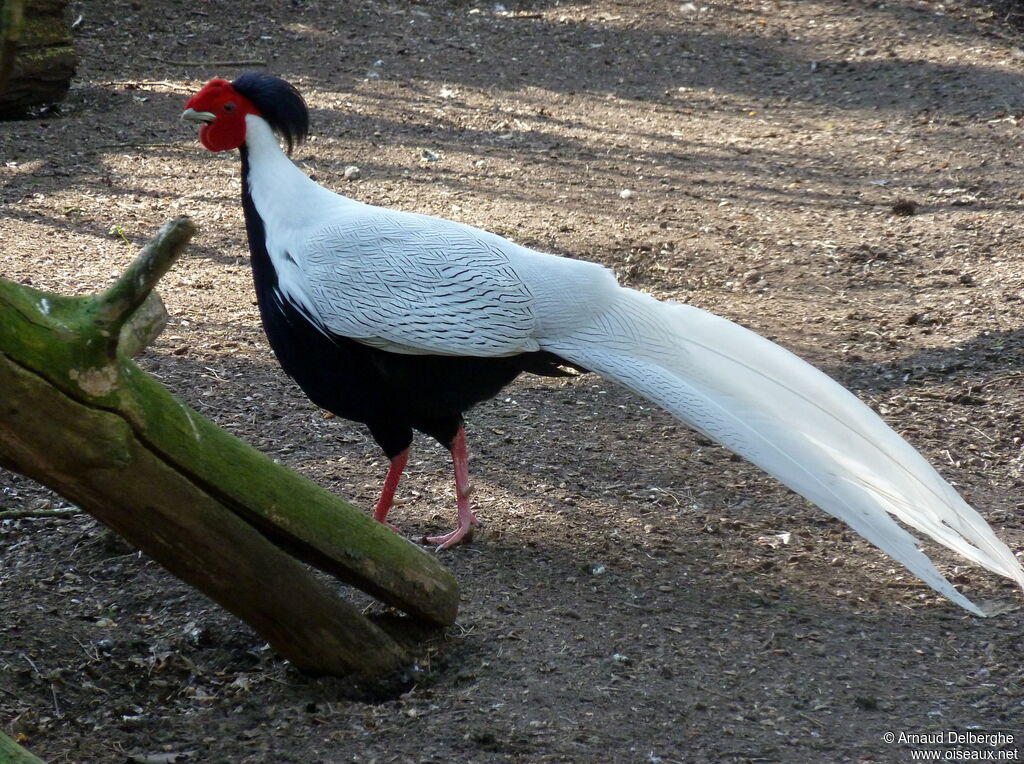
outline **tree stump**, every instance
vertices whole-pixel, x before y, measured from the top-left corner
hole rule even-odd
[[[0,0],[0,120],[22,116],[28,109],[60,101],[66,94],[75,71],[77,60],[66,15],[67,0]]]

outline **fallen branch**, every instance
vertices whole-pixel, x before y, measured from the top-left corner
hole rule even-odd
[[[227,60],[185,61],[164,59],[158,56],[152,55],[147,57],[149,58],[171,66],[192,67],[229,67],[258,66],[263,67],[267,65],[265,61],[259,60]]]
[[[140,307],[154,309],[152,289],[176,258],[195,229],[181,218],[163,227],[114,285],[101,295],[77,299],[47,294],[0,279],[0,460],[0,464],[44,483],[129,540],[167,568],[242,618],[298,667],[315,672],[377,676],[407,664],[409,657],[398,643],[333,592],[290,555],[294,555],[404,611],[435,624],[451,624],[457,612],[458,591],[454,578],[432,556],[373,520],[367,514],[257,452],[176,399],[129,359],[159,323],[140,315]]]
[[[131,90],[144,88],[161,87],[185,93],[194,93],[194,87],[180,83],[167,80],[115,80],[111,81],[103,81],[95,84],[105,87],[117,87]]]
[[[1007,374],[1001,375],[993,378],[978,385],[979,388],[983,388],[995,385],[1004,382],[1020,378],[1024,378],[1024,372],[1013,372]]]
[[[94,146],[95,149],[116,149],[120,150],[129,149],[154,148],[166,148],[180,146],[182,142],[127,142],[119,143],[99,144]]]

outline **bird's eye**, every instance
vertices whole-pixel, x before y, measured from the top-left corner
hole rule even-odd
[[[224,110],[229,113],[234,111],[236,107],[236,102],[227,102],[224,106]]]

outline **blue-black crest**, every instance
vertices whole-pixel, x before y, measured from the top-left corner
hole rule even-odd
[[[274,131],[285,139],[290,154],[294,145],[302,142],[309,135],[309,112],[303,97],[294,86],[284,80],[262,72],[246,72],[230,83],[232,87],[251,101],[259,110],[262,117]]]

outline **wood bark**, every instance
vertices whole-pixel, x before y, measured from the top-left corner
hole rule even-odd
[[[50,486],[247,622],[280,652],[305,671],[378,676],[406,664],[409,656],[397,642],[319,581],[292,554],[435,626],[454,622],[459,591],[453,577],[430,555],[370,518],[367,514],[264,456],[179,401],[129,359],[125,351],[143,343],[161,324],[150,317],[129,321],[143,305],[153,311],[151,290],[192,234],[192,225],[183,219],[167,225],[111,288],[99,296],[72,298],[49,294],[0,280],[0,463]]]
[[[27,109],[59,101],[65,96],[75,71],[77,60],[66,15],[67,0],[0,0],[0,119],[21,116]]]

